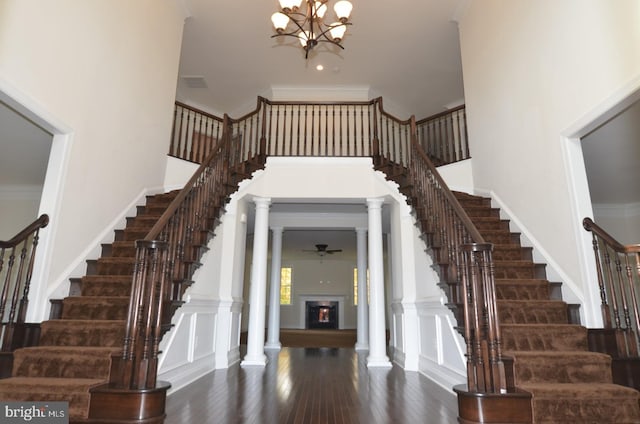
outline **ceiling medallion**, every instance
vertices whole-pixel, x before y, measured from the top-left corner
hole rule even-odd
[[[353,6],[350,2],[345,0],[337,1],[333,7],[338,21],[326,25],[323,20],[328,8],[327,4],[329,0],[305,0],[304,10],[301,9],[302,0],[279,0],[281,10],[273,14],[271,19],[277,33],[271,37],[289,36],[298,38],[305,52],[305,58],[308,58],[309,52],[320,42],[330,43],[344,49],[341,43],[348,25],[352,25],[349,19]]]

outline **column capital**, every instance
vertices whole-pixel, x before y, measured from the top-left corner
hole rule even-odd
[[[256,207],[269,207],[271,203],[271,198],[270,198],[255,196],[252,200],[256,205]]]
[[[367,205],[369,209],[376,208],[381,208],[383,203],[384,203],[384,198],[380,197],[376,198],[368,198],[366,199]]]
[[[284,231],[284,227],[280,226],[273,226],[269,228],[275,233],[282,233]]]
[[[364,233],[362,232],[366,233],[368,231],[368,227],[356,227],[355,229],[356,233]]]

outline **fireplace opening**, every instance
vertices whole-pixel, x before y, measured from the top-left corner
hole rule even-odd
[[[305,303],[306,307],[306,329],[338,329],[338,301],[308,301]]]

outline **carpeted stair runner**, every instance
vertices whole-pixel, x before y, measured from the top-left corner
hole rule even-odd
[[[540,424],[588,423],[597,424],[623,424],[640,423],[640,392],[623,386],[612,384],[611,356],[588,351],[586,328],[569,322],[568,304],[551,298],[551,285],[546,279],[543,266],[534,264],[531,258],[531,251],[520,246],[519,235],[510,232],[508,222],[499,218],[499,210],[491,207],[489,199],[461,193],[454,193],[487,242],[494,243],[494,255],[498,311],[501,327],[503,352],[505,356],[513,358],[515,386],[533,394],[533,412],[534,422]]]
[[[144,237],[164,211],[177,193],[173,192],[148,197],[146,205],[139,208],[136,218],[128,218],[126,229],[116,231],[116,242],[103,246],[103,256],[96,261],[89,261],[87,276],[72,281],[72,286],[80,284],[79,295],[64,298],[61,318],[42,322],[39,346],[19,349],[14,352],[12,377],[0,381],[0,399],[7,401],[69,401],[70,422],[81,422],[87,419],[90,400],[90,388],[108,382],[112,355],[120,353],[123,343],[135,255],[134,241]]]

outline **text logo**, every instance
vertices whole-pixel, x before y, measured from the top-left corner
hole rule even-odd
[[[68,407],[68,402],[32,402],[0,402],[0,424],[30,423],[51,424],[69,424]]]

